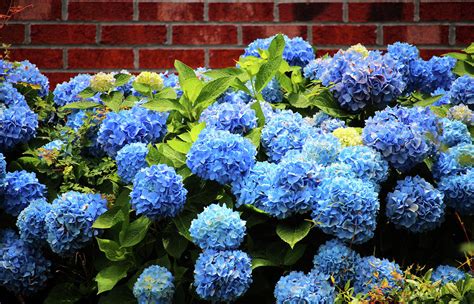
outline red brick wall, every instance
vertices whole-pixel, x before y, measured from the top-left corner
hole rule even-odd
[[[292,36],[301,36],[315,45],[321,54],[352,44],[360,42],[371,48],[381,48],[385,45],[399,40],[417,44],[425,57],[460,48],[474,40],[474,1],[425,1],[421,0],[401,1],[336,1],[332,0],[306,1],[271,0],[267,1],[208,0],[203,1],[121,0],[0,0],[0,10],[4,11],[10,1],[17,5],[33,4],[33,7],[16,16],[0,33],[0,41],[12,43],[12,58],[18,60],[26,58],[35,63],[47,73],[53,83],[67,78],[73,73],[126,68],[132,72],[144,69],[161,71],[172,68],[174,59],[179,59],[192,66],[221,67],[231,65],[247,44],[257,38],[282,32]]]

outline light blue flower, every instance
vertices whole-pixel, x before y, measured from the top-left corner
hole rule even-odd
[[[379,290],[386,295],[393,291],[398,291],[403,283],[402,272],[400,268],[396,263],[388,261],[387,259],[380,259],[373,256],[360,258],[355,268],[356,276],[354,283],[354,289],[356,293],[366,294],[372,291]]]
[[[79,130],[82,126],[87,116],[87,112],[83,110],[79,110],[73,112],[67,116],[65,125],[75,131]]]
[[[440,281],[442,286],[448,283],[455,283],[466,278],[467,274],[464,272],[454,267],[446,265],[440,265],[434,269],[431,276],[431,281],[434,282]]]
[[[215,302],[227,302],[234,301],[245,293],[252,282],[252,275],[251,260],[248,254],[238,250],[228,251],[205,250],[199,257],[196,262],[194,273],[194,286],[199,297],[205,300]]]
[[[474,154],[474,144],[460,144],[450,148],[444,152],[442,152],[438,155],[433,164],[432,169],[433,176],[438,179],[448,175],[462,173],[473,166],[472,161],[466,161],[465,159],[471,159]]]
[[[7,80],[16,83],[25,83],[30,85],[39,86],[39,96],[44,97],[48,96],[49,90],[49,81],[47,77],[43,75],[35,65],[26,60],[19,62],[19,65],[14,65],[10,73],[7,77]]]
[[[469,215],[474,215],[474,169],[470,168],[464,173],[455,174],[443,177],[438,184],[438,189],[444,193],[445,200],[446,204],[462,214]]]
[[[357,177],[365,181],[369,181],[378,184],[384,182],[388,177],[388,163],[383,159],[381,154],[372,148],[365,146],[350,146],[342,149],[337,160],[350,166],[352,171],[354,172]]]
[[[300,154],[294,152],[295,150],[291,151],[285,155],[282,161],[289,160],[296,158],[318,165],[327,166],[336,161],[340,152],[342,148],[340,141],[332,134],[318,134],[306,140],[303,145]]]
[[[225,130],[235,134],[245,134],[257,126],[257,118],[254,110],[250,108],[250,104],[240,102],[230,103],[224,102],[222,103],[214,103],[202,112],[199,121],[206,123],[206,127],[210,128],[214,128],[217,130]]]
[[[406,92],[409,93],[411,92],[414,86],[413,79],[411,73],[410,66],[420,58],[418,49],[414,46],[407,43],[397,42],[387,46],[387,56],[390,56],[395,62],[395,66],[398,71],[402,74],[403,80],[407,85],[407,88]]]
[[[148,153],[148,149],[146,144],[142,143],[132,143],[126,145],[117,152],[116,160],[118,169],[118,174],[121,179],[124,183],[130,184],[137,173],[143,168],[147,167],[146,157]]]
[[[283,98],[283,93],[281,89],[280,85],[277,79],[273,78],[262,91],[261,93],[263,98],[266,102],[273,103],[277,103],[282,102]]]
[[[53,92],[53,97],[54,103],[58,106],[64,106],[70,103],[81,101],[81,97],[78,96],[82,91],[90,86],[90,81],[93,76],[86,74],[79,74],[68,81],[58,84],[57,85]],[[89,101],[94,101],[98,102],[100,100],[97,98],[93,99],[89,99]]]
[[[45,219],[47,214],[51,211],[51,205],[44,199],[38,199],[31,202],[29,206],[22,210],[18,216],[16,224],[18,228],[20,234],[20,238],[31,245],[36,246],[46,244],[47,234],[45,223]]]
[[[8,172],[4,180],[3,195],[3,201],[1,205],[5,212],[13,216],[16,216],[34,200],[44,198],[45,189],[46,187],[38,181],[35,173],[31,173],[23,170],[23,171]]]
[[[467,75],[465,75],[458,78],[453,82],[449,93],[450,95],[450,100],[452,104],[457,105],[462,105],[460,104],[468,105],[472,109],[474,106],[474,77]]]
[[[215,203],[204,208],[197,218],[192,221],[189,231],[194,243],[202,249],[204,250],[208,249],[221,250],[236,249],[242,242],[246,233],[245,221],[241,220],[239,213],[234,211],[224,206],[220,206]]]
[[[468,129],[466,125],[460,121],[447,119],[446,118],[441,119],[442,127],[442,131],[440,139],[443,144],[449,147],[452,147],[464,143],[471,144],[472,142],[471,136]]]
[[[303,69],[303,74],[305,78],[312,80],[320,80],[323,72],[324,72],[330,62],[330,59],[324,58],[316,58],[308,63]]]
[[[424,88],[421,90],[429,93],[437,89],[437,88],[441,88],[446,90],[450,89],[452,83],[455,79],[455,76],[452,71],[456,63],[456,59],[449,56],[439,57],[434,55],[428,62],[430,69],[430,78],[428,83],[424,84]],[[449,94],[452,95],[452,92]]]
[[[175,289],[174,282],[173,284],[174,279],[173,275],[164,267],[157,265],[152,265],[143,270],[143,271],[138,278],[133,287],[133,293],[139,304],[148,304],[152,303],[159,304],[171,304],[172,302]]]
[[[175,217],[182,209],[186,200],[187,191],[184,187],[182,177],[176,173],[173,168],[163,164],[158,164],[147,168],[141,169],[135,176],[133,182],[133,188],[130,194],[132,207],[138,215],[142,214],[152,219],[157,219],[163,217]]]

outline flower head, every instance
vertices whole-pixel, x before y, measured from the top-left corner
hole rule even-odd
[[[145,72],[142,72],[136,77],[135,82],[141,84],[149,86],[151,89],[157,91],[162,89],[164,85],[164,81],[160,74],[153,72],[143,71]]]
[[[471,109],[474,105],[474,77],[468,75],[464,75],[456,79],[452,84],[450,91],[449,91],[451,103],[455,105],[462,105],[460,104],[468,105]]]
[[[16,224],[20,233],[20,238],[24,241],[28,243],[33,246],[40,244],[46,244],[47,235],[45,218],[47,214],[51,211],[51,205],[44,199],[37,199],[24,209],[20,213],[17,220]]]
[[[139,304],[157,303],[162,304],[171,304],[172,302],[175,288],[173,283],[174,279],[173,275],[164,267],[157,265],[152,265],[143,270],[143,271],[138,278],[133,287],[133,293]]]
[[[276,303],[281,304],[313,303],[327,304],[334,303],[335,297],[335,288],[328,283],[328,277],[315,271],[308,274],[301,272],[293,271],[288,274],[280,278],[275,287],[274,294],[276,299]]]
[[[225,130],[235,134],[245,134],[257,126],[257,118],[254,110],[250,108],[250,104],[239,102],[232,103],[224,102],[222,103],[215,103],[203,111],[200,117],[200,121],[206,122],[206,127],[210,128],[214,128],[217,130]]]
[[[308,138],[304,143],[300,152],[293,150],[286,154],[282,161],[289,160],[296,158],[318,165],[326,166],[336,161],[339,154],[342,148],[340,142],[336,137],[331,134],[319,134],[312,137],[313,138]]]
[[[468,169],[473,167],[472,159],[474,154],[474,144],[460,144],[450,148],[446,151],[439,154],[435,160],[432,167],[432,172],[435,178],[439,179],[445,176],[453,174],[463,173]]]
[[[35,173],[30,173],[26,171],[16,171],[7,173],[4,180],[3,195],[3,203],[1,204],[5,212],[13,216],[16,216],[34,200],[44,198],[45,186],[38,181]]]
[[[444,193],[446,204],[462,214],[469,215],[474,215],[474,183],[472,182],[474,179],[474,168],[466,169],[466,172],[446,176],[442,177],[438,185],[438,189]]]
[[[467,107],[469,106],[462,104],[458,105],[456,105],[450,108],[448,111],[447,117],[450,119],[457,120],[462,122],[469,126],[470,126],[474,125],[474,112]]]
[[[346,128],[338,128],[333,131],[332,132],[333,135],[338,138],[343,147],[356,146],[361,146],[363,145],[361,133],[361,129],[357,128],[348,127]]]
[[[14,83],[18,83],[25,84],[29,85],[38,90],[40,97],[46,97],[49,92],[49,81],[47,77],[41,73],[37,67],[33,64],[26,60],[23,61],[19,62],[19,64],[15,64],[7,77],[7,81]]]
[[[283,99],[283,93],[281,89],[280,85],[277,79],[273,78],[262,91],[261,93],[263,98],[266,102],[273,103],[278,103],[282,101]]]
[[[440,141],[448,147],[452,147],[464,143],[471,144],[472,142],[471,136],[468,129],[466,125],[460,121],[447,119],[446,117],[441,120],[442,126],[442,131]]]
[[[112,73],[106,73],[100,72],[96,74],[90,79],[90,86],[94,91],[99,92],[106,92],[114,88],[115,84],[115,79]]]
[[[65,105],[73,102],[77,102],[81,100],[79,94],[84,90],[90,86],[92,76],[85,74],[79,74],[68,81],[57,85],[53,92],[54,98],[54,103],[58,106],[65,106]]]
[[[118,174],[122,181],[128,184],[132,182],[136,174],[143,168],[147,167],[146,158],[148,153],[148,149],[146,143],[132,143],[126,145],[117,152],[116,160],[118,169]]]
[[[460,280],[464,279],[466,277],[466,273],[454,267],[446,265],[439,265],[432,273],[431,277],[431,281],[434,282],[440,281],[442,285],[444,285],[448,283],[455,283]]]
[[[356,265],[356,277],[354,283],[354,288],[356,293],[361,293],[365,294],[375,290],[379,290],[385,294],[389,293],[400,288],[403,282],[401,268],[395,263],[384,259],[380,259],[373,256],[370,256],[359,259],[359,261]]]

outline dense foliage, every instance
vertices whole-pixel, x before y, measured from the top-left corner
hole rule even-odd
[[[474,244],[469,241],[474,237],[474,44],[462,51],[423,61],[416,47],[402,42],[387,46],[387,51],[369,51],[360,44],[316,59],[312,48],[305,40],[278,35],[251,43],[234,67],[215,70],[193,69],[179,61],[174,62],[177,74],[148,72],[132,75],[125,71],[76,76],[50,90],[47,78],[31,63],[0,60],[0,288],[0,303],[186,303],[209,302],[268,303],[474,303]]]

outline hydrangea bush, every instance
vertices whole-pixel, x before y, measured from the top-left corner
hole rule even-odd
[[[461,52],[423,60],[416,46],[399,42],[387,46],[384,51],[368,50],[360,44],[317,59],[312,46],[302,38],[277,35],[251,42],[234,67],[223,69],[192,68],[176,59],[174,72],[142,72],[135,76],[126,71],[79,74],[53,88],[33,63],[0,60],[0,265],[0,303],[192,303],[474,303],[474,249],[474,151],[472,137],[474,130],[474,44]]]

